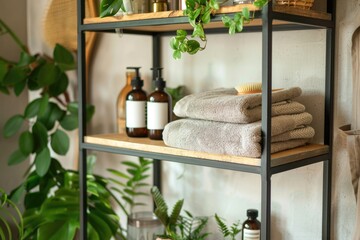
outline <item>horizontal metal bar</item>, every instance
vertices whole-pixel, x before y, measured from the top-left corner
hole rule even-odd
[[[95,144],[83,143],[80,145],[81,149],[85,149],[106,152],[126,155],[143,157],[148,158],[161,160],[171,162],[175,162],[193,165],[203,166],[207,167],[224,169],[229,170],[246,172],[251,173],[260,174],[260,166],[255,166],[226,162],[219,161],[206,159],[195,158],[183,156],[172,155],[168,154],[164,154],[149,152],[139,150],[135,150],[124,148],[104,146]]]
[[[326,161],[331,158],[329,153],[326,154],[317,156],[300,160],[286,164],[281,165],[273,167],[272,166],[270,170],[272,175],[294,169],[317,163]]]
[[[302,24],[319,27],[328,28],[335,28],[335,24],[334,21],[308,17],[298,15],[294,15],[286,13],[280,12],[273,12],[273,19],[281,20],[290,22],[295,23]]]

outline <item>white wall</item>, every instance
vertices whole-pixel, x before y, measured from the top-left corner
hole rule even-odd
[[[167,37],[163,37],[162,50],[164,76],[170,86],[174,87],[185,83],[189,92],[196,92],[217,87],[231,87],[238,81],[260,81],[261,43],[260,35],[256,33],[246,33],[230,37],[226,35],[210,35],[206,51],[192,57],[184,56],[182,60],[176,61],[172,59]],[[163,173],[164,193],[171,206],[177,199],[185,198],[185,209],[192,211],[196,214],[209,216],[217,213],[231,222],[245,219],[246,208],[260,208],[260,179],[257,175],[171,163],[163,163]],[[96,113],[92,126],[92,133],[115,132],[115,108],[116,98],[125,81],[125,67],[132,65],[142,66],[141,72],[145,82],[145,88],[149,90],[151,59],[151,38],[130,35],[101,34],[91,71],[92,98],[96,107]],[[314,115],[314,126],[318,134],[314,140],[318,142],[322,137],[324,77],[324,64],[325,32],[318,30],[293,32],[279,32],[274,35],[274,87],[302,86],[304,93],[299,100],[307,105],[307,110]],[[273,176],[272,227],[272,239],[283,240],[321,239],[322,183],[322,164],[320,163]],[[335,128],[349,122],[351,112],[349,104],[351,100],[351,34],[360,23],[360,7],[357,0],[346,0],[338,3],[337,32],[336,83]],[[355,201],[350,180],[350,173],[346,156],[341,150],[338,138],[335,135],[335,142],[332,215],[332,239],[351,239],[355,221]],[[99,158],[97,172],[103,172],[107,167],[119,168],[119,156],[97,153]],[[30,1],[34,9],[38,7],[39,1]],[[34,21],[32,27],[35,31],[39,26]],[[218,235],[214,234],[211,239],[219,239]],[[32,17],[38,18],[42,14],[38,13]],[[212,225],[211,229],[215,231],[216,227]],[[42,6],[47,2],[42,0]]]
[[[18,144],[17,140],[20,134],[18,134],[9,139],[3,139],[3,127],[6,121],[12,116],[23,112],[27,103],[27,93],[25,92],[19,97],[15,97],[13,93],[8,96],[0,93],[0,187],[8,191],[14,188],[22,181],[22,177],[28,165],[27,161],[20,165],[13,167],[7,166],[7,160],[10,154],[17,149]],[[12,1],[0,0],[0,17],[19,37],[25,44],[27,35],[26,30],[26,2],[22,0],[14,0]],[[13,61],[18,61],[20,54],[20,49],[11,39],[8,35],[0,36],[0,56]],[[16,17],[14,17],[14,13],[16,13]]]

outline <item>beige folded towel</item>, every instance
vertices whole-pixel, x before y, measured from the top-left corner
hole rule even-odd
[[[224,122],[239,123],[249,123],[257,121],[261,119],[261,103],[262,95],[260,94],[237,95],[237,91],[233,88],[227,89],[222,88],[196,94],[189,95],[178,101],[174,108],[174,113],[180,117],[184,117]],[[304,105],[290,100],[301,95],[301,89],[297,87],[272,92],[272,100],[273,104],[272,109],[272,116],[301,113],[305,111]]]
[[[191,150],[230,155],[236,155],[250,157],[260,157],[261,153],[261,121],[247,124],[240,124],[219,122],[193,119],[181,119],[167,124],[163,132],[164,143],[169,146]],[[308,113],[303,113],[299,114],[277,116],[272,118],[272,134],[274,141],[271,148],[272,153],[292,148],[303,145],[311,139],[314,135],[314,130],[310,127],[302,127],[311,123],[313,117]]]

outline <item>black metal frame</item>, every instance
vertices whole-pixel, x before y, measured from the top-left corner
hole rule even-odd
[[[86,117],[85,106],[86,102],[85,49],[85,31],[113,31],[120,28],[126,33],[153,35],[153,66],[160,66],[160,46],[161,36],[169,34],[161,32],[126,30],[131,27],[187,23],[187,18],[183,17],[164,19],[154,19],[124,22],[120,23],[82,24],[85,16],[85,0],[77,0],[78,4],[78,64],[79,126],[80,158],[79,162],[80,180],[80,208],[81,212],[80,219],[80,239],[87,239],[87,213],[86,158],[87,150],[93,150],[154,158],[154,184],[161,187],[161,160],[177,162],[188,164],[260,174],[261,178],[261,240],[270,239],[271,229],[271,175],[323,161],[323,193],[322,240],[330,239],[331,219],[331,182],[332,156],[334,88],[335,21],[336,0],[327,0],[327,12],[332,14],[332,20],[322,20],[283,13],[273,11],[271,3],[263,9],[262,13],[257,13],[255,18],[262,18],[263,23],[261,27],[254,27],[246,28],[248,32],[257,31],[262,31],[262,46],[263,50],[262,65],[262,77],[263,81],[262,88],[263,95],[262,102],[262,127],[263,147],[261,159],[261,167],[187,157],[153,153],[142,151],[85,143],[84,138],[86,134]],[[278,166],[271,167],[271,156],[270,151],[271,143],[271,110],[272,66],[272,31],[311,29],[320,29],[326,29],[326,51],[325,102],[324,143],[329,146],[329,153]],[[273,19],[287,21],[292,24],[277,26],[273,26]],[[225,32],[222,28],[207,31],[213,33]],[[213,21],[221,21],[221,17],[216,15]]]

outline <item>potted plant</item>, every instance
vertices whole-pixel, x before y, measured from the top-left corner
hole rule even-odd
[[[18,97],[25,89],[39,92],[40,96],[28,104],[23,112],[11,117],[5,124],[3,129],[4,137],[9,138],[19,131],[22,125],[26,124],[28,128],[20,134],[18,148],[9,156],[8,165],[15,165],[26,160],[31,156],[34,160],[30,166],[22,183],[10,193],[10,198],[17,203],[24,195],[24,239],[49,239],[53,237],[66,236],[66,239],[74,239],[80,226],[79,213],[79,199],[78,172],[64,169],[52,153],[64,155],[68,152],[70,143],[67,131],[72,131],[78,127],[78,102],[71,102],[67,90],[69,82],[66,71],[74,69],[76,65],[73,54],[60,45],[56,45],[52,57],[42,54],[31,54],[25,44],[21,42],[14,32],[0,19],[0,34],[9,34],[22,51],[18,62],[13,62],[0,57],[0,92],[7,94],[13,93]],[[107,186],[107,180],[101,177],[91,174],[91,164],[89,164],[88,187],[88,233],[90,238],[110,239],[111,237],[121,235],[118,218],[110,205],[111,194]],[[90,120],[94,112],[94,106],[87,105],[87,120]],[[94,163],[94,158],[88,160]]]
[[[175,204],[170,214],[168,212],[168,207],[163,197],[158,188],[155,185],[151,190],[151,191],[156,207],[154,212],[164,226],[165,230],[163,235],[158,236],[157,240],[199,240],[206,239],[204,238],[210,234],[208,233],[204,233],[203,231],[207,223],[208,219],[207,217],[195,217],[189,212],[185,210],[186,216],[181,216],[180,214],[183,206],[184,200],[178,200]]]
[[[219,231],[222,233],[223,237],[223,239],[228,239],[235,240],[237,235],[240,233],[241,233],[242,229],[241,226],[240,221],[234,223],[230,226],[227,226],[223,219],[216,214],[215,215],[215,219],[218,226]]]
[[[170,45],[173,50],[173,59],[180,59],[182,53],[186,53],[193,55],[200,51],[204,50],[206,47],[207,40],[203,25],[210,23],[211,17],[220,7],[217,0],[186,0],[186,8],[183,12],[185,16],[188,16],[189,22],[193,29],[192,35],[188,36],[187,31],[178,29],[175,37],[171,38]],[[251,19],[249,8],[244,7],[242,12],[235,13],[233,19],[225,15],[222,17],[222,21],[225,27],[229,28],[229,34],[234,34],[237,32],[242,32],[245,23],[249,23]],[[123,6],[123,0],[102,0],[100,4],[100,17],[113,16],[121,9],[124,11]],[[255,0],[253,4],[255,7],[262,8],[267,4],[269,0]]]

